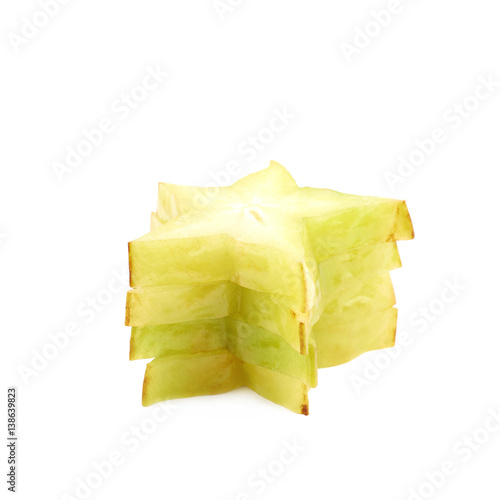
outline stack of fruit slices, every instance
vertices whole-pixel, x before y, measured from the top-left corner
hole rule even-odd
[[[207,188],[159,184],[158,212],[152,214],[151,232],[129,244],[129,259],[132,290],[127,295],[126,324],[132,327],[130,354],[132,360],[154,358],[147,366],[143,389],[143,404],[147,406],[168,399],[223,393],[247,385],[260,395],[297,413],[308,414],[308,391],[317,385],[317,369],[346,363],[364,352],[394,346],[397,314],[394,293],[389,272],[402,264],[395,241],[414,238],[412,224],[404,201],[351,195],[325,189],[299,188],[287,170],[275,161],[268,168],[246,177],[229,187]]]

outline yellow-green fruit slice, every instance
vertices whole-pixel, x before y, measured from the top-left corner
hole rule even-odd
[[[163,222],[159,217],[156,211],[151,213],[150,226],[152,232],[163,224]]]
[[[224,350],[207,353],[201,353],[189,355],[175,355],[156,358],[147,365],[143,388],[143,405],[148,406],[165,400],[205,395],[213,395],[228,392],[240,386],[247,386],[263,397],[300,414],[308,415],[308,386],[294,378],[260,367],[242,362],[229,352]]]
[[[317,267],[307,240],[305,226],[299,221],[291,220],[276,210],[261,217],[258,210],[240,211],[217,213],[193,216],[189,222],[174,220],[170,223],[164,224],[142,238],[129,244],[129,258],[132,287],[207,283],[221,281],[230,281],[241,286],[258,291],[283,295],[291,300],[296,307],[305,312],[312,308],[316,293]]]
[[[318,368],[323,368],[335,366],[345,363],[368,351],[391,347],[394,345],[397,320],[397,308],[389,308],[382,311],[366,316],[357,319],[347,323],[343,323],[313,334],[317,345],[317,352]]]
[[[238,286],[231,282],[183,286],[170,286],[137,288],[129,291],[127,295],[127,303],[126,326],[146,326],[163,325],[195,320],[230,317],[236,320],[262,327],[281,337],[296,350],[305,354],[307,350],[307,335],[311,325],[309,320],[280,302],[274,296],[257,292]]]
[[[313,329],[314,345],[309,346],[309,353],[306,357],[296,352],[278,336],[263,329],[227,318],[193,321],[168,325],[132,328],[130,347],[130,360],[136,360],[178,354],[192,354],[227,349],[239,359],[298,379],[314,388],[317,384],[317,368],[333,366],[347,362],[367,351],[389,347],[394,344],[397,314],[397,310],[389,307],[368,315],[362,315],[356,319],[319,330]],[[317,363],[315,344],[319,353]]]
[[[131,286],[145,286],[209,282],[227,280],[254,290],[285,295],[305,305],[302,310],[309,311],[315,301],[317,272],[315,260],[321,261],[336,253],[356,247],[414,237],[411,222],[404,201],[349,195],[322,189],[298,188],[286,170],[273,161],[269,168],[245,178],[220,192],[206,207],[200,208],[187,202],[186,187],[182,187],[182,196],[173,194],[174,189],[169,186],[168,207],[164,209],[160,199],[158,214],[163,221],[166,216],[171,217],[166,223],[130,244]],[[172,201],[177,196],[183,200],[172,210]],[[195,188],[197,197],[203,188]]]
[[[294,349],[302,354],[306,354],[311,332],[312,323],[309,317],[294,312],[270,295],[239,287],[230,282],[194,286],[171,286],[138,288],[129,291],[127,297],[127,310],[126,325],[136,327],[164,325],[190,321],[230,317],[235,320],[257,326],[279,336]],[[353,286],[333,292],[321,304],[324,308],[315,326],[318,331],[329,328],[333,325],[353,320],[358,315],[365,315],[395,304],[395,297],[389,273],[383,272],[355,282]]]
[[[333,293],[338,290],[352,286],[356,281],[360,281],[371,275],[384,271],[390,271],[401,267],[401,261],[396,242],[390,242],[353,249],[348,251],[333,255],[319,265],[319,270],[322,287],[322,292],[325,297],[329,297]]]
[[[410,239],[414,236],[411,220],[404,202],[382,198],[346,194],[327,189],[307,188],[299,188],[290,174],[285,168],[273,160],[268,168],[243,178],[231,186],[218,188],[208,188],[160,183],[158,191],[158,210],[155,226],[160,223],[184,218],[195,212],[253,207],[261,206],[264,211],[270,207],[280,206],[295,217],[301,217],[305,220],[316,256],[321,260],[332,254],[351,248],[401,239]]]
[[[414,235],[411,219],[405,202],[380,198],[364,197],[364,204],[352,207],[339,208],[336,212],[319,216],[306,218],[306,223],[311,245],[316,260],[321,263],[332,255],[352,249],[381,243],[412,239]],[[331,192],[333,198],[341,193]]]
[[[389,272],[383,272],[372,276],[365,280],[356,281],[353,286],[339,290],[326,305],[319,319],[314,325],[313,331],[315,335],[326,330],[327,331],[333,326],[339,324],[348,322],[364,316],[372,314],[377,311],[393,306],[396,302],[394,291]]]
[[[259,327],[228,318],[192,321],[170,325],[138,327],[132,328],[130,347],[130,360],[143,359],[178,354],[192,354],[226,349],[242,361],[278,372],[285,375],[296,378],[311,387],[315,387],[317,383],[317,373],[316,350],[313,341],[309,346],[308,355],[301,355],[288,344],[279,336]]]
[[[128,296],[127,323],[142,325],[137,330],[177,327],[176,322],[191,321],[246,322],[253,333],[257,328],[281,335],[279,342],[284,341],[297,351],[305,353],[316,337],[323,343],[322,353],[328,345],[329,356],[322,355],[322,365],[330,366],[344,362],[375,346],[385,346],[393,333],[394,312],[376,312],[381,308],[389,308],[395,301],[388,273],[368,277],[374,261],[386,258],[384,265],[398,267],[400,263],[394,244],[388,250],[380,250],[383,244],[413,237],[413,229],[405,203],[397,200],[355,196],[322,189],[298,188],[288,172],[273,161],[268,169],[251,175],[229,187],[213,190],[183,186],[160,185],[158,212],[150,218],[154,231],[129,244],[131,283],[136,288]],[[224,324],[224,334],[202,339],[198,333],[197,340],[211,352],[183,355],[161,355],[148,365],[144,386],[144,405],[176,397],[225,392],[241,385],[247,385],[265,397],[299,413],[307,413],[307,392],[311,381],[310,372],[316,360],[294,353],[279,362],[275,358],[284,348],[268,348],[258,335],[249,343],[242,342],[238,335],[228,335]],[[224,339],[225,349],[213,350],[216,345]],[[307,363],[296,363],[299,358],[307,359]]]
[[[254,325],[235,320],[230,317],[206,319],[169,324],[134,327],[132,331],[130,355],[130,359],[140,359],[177,354],[192,354],[227,349],[242,361],[273,370],[285,375],[297,378],[311,387],[317,384],[317,368],[315,343],[311,339],[307,356],[300,354],[289,345],[283,337]],[[354,286],[339,291],[336,299],[325,309],[326,321],[321,318],[318,326],[313,327],[312,336],[324,352],[328,342],[338,342],[342,345],[351,343],[353,351],[359,353],[374,349],[380,335],[376,321],[374,329],[364,327],[361,335],[358,331],[360,326],[352,319],[366,317],[374,312],[391,307],[395,302],[391,280],[388,272],[381,272],[367,281],[361,281]],[[346,350],[345,347],[337,353],[330,353],[341,363]],[[354,330],[352,337],[345,326],[337,329],[336,325],[346,324]]]

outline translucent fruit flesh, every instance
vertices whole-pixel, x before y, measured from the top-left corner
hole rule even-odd
[[[129,245],[131,280],[132,287],[224,281],[229,281],[254,290],[285,295],[298,300],[309,310],[314,300],[315,262],[325,260],[331,255],[353,248],[413,237],[413,230],[405,203],[397,200],[349,195],[323,189],[299,188],[285,169],[273,162],[269,168],[247,177],[227,188],[221,188],[216,197],[205,195],[211,201],[204,207],[198,208],[194,202],[190,205],[185,201],[172,211],[172,206],[175,193],[170,191],[168,198],[169,209],[163,208],[166,203],[160,199],[158,216],[166,223]],[[202,188],[196,188],[191,199],[195,200]],[[184,192],[185,200],[191,198]]]
[[[222,318],[228,317],[264,328],[280,336],[297,351],[306,353],[306,333],[304,323],[296,313],[269,294],[261,293],[238,286],[231,282],[182,286],[147,287],[130,290],[127,296],[127,313],[126,322],[127,326],[146,326],[163,325],[195,320]]]
[[[301,352],[301,347],[307,343],[311,324],[315,322],[321,312],[320,308],[337,297],[340,290],[369,277],[378,271],[389,271],[401,266],[399,254],[395,243],[387,243],[354,250],[335,255],[320,264],[319,268],[323,301],[317,304],[315,314],[307,315],[301,314],[286,297],[261,293],[239,287],[229,282],[206,284],[195,286],[146,287],[130,290],[127,299],[127,313],[126,324],[130,326],[148,326],[168,324],[199,319],[220,318],[229,315],[235,319],[262,327],[281,336],[295,349]]]
[[[262,367],[295,378],[312,387],[317,386],[317,374],[316,347],[313,342],[309,347],[307,355],[302,355],[292,348],[279,336],[257,326],[227,318],[192,321],[170,325],[133,328],[130,346],[130,359],[144,359],[176,354],[195,354],[201,352],[206,353],[226,349],[241,361]]]
[[[171,355],[205,353],[226,349],[242,361],[268,369],[297,379],[310,387],[317,386],[317,369],[343,364],[368,351],[394,346],[397,310],[393,308],[388,308],[349,322],[332,326],[330,330],[321,332],[315,335],[315,344],[310,346],[308,356],[301,355],[282,342],[281,337],[271,334],[266,330],[229,319],[205,320],[155,327],[141,327],[132,329],[130,352],[130,360],[164,357]]]
[[[247,386],[263,397],[295,412],[307,415],[309,411],[308,392],[310,386],[299,379],[256,365],[242,361],[228,351],[222,350],[192,354],[176,354],[159,356],[148,364],[143,385],[143,405],[148,406],[164,400],[204,395],[221,394],[242,386]],[[395,325],[397,314],[397,309],[389,309],[355,321],[351,324],[339,325],[337,334],[329,337],[318,354],[319,367],[335,366],[348,361],[369,350],[394,346]],[[348,336],[351,340],[345,341]]]
[[[324,351],[324,344],[329,345],[333,342],[339,342],[343,345],[351,343],[352,351],[359,354],[374,349],[379,333],[374,339],[369,324],[364,323],[365,328],[359,334],[356,330],[352,337],[344,335],[347,328],[336,329],[337,325],[352,321],[357,318],[367,317],[375,312],[392,307],[395,301],[392,283],[388,272],[382,272],[364,280],[360,280],[350,287],[339,290],[325,310],[324,314],[313,328],[307,356],[299,354],[280,335],[251,323],[238,321],[229,316],[215,319],[208,318],[170,324],[141,326],[132,328],[130,359],[148,358],[176,354],[191,354],[226,349],[242,361],[278,372],[285,375],[297,378],[311,387],[315,387],[317,383],[316,343],[320,342],[318,348]],[[150,308],[154,310],[159,305],[155,303]],[[343,339],[335,339],[339,335],[343,335]],[[377,327],[377,332],[382,329]],[[340,353],[338,359],[342,359]]]
[[[216,189],[159,184],[158,212],[151,215],[152,232],[128,244],[132,289],[127,298],[127,324],[132,325],[131,360],[157,356],[148,365],[144,382],[143,405],[174,398],[225,392],[245,384],[261,395],[298,413],[308,413],[307,391],[316,385],[316,367],[334,366],[346,362],[367,351],[393,345],[397,310],[392,308],[395,299],[388,272],[375,274],[380,270],[388,271],[401,265],[395,241],[413,238],[413,229],[405,203],[397,200],[349,195],[324,189],[300,188],[284,168],[273,162],[269,168],[245,178],[229,187]]]
[[[356,319],[350,322],[336,325],[329,330],[324,330],[315,334],[317,349],[317,356],[318,368],[333,367],[350,361],[368,351],[387,348],[394,346],[397,318],[397,308],[390,308]]]
[[[144,359],[175,354],[192,354],[227,349],[239,359],[298,379],[311,387],[317,386],[316,350],[309,345],[309,356],[302,356],[295,352],[279,334],[291,331],[290,324],[277,324],[269,330],[255,326],[264,323],[256,315],[264,311],[269,321],[278,317],[275,306],[271,309],[261,301],[256,303],[254,315],[249,315],[249,323],[236,320],[229,316],[211,319],[192,320],[167,324],[132,327],[130,359]],[[390,243],[339,254],[322,263],[321,268],[325,282],[337,284],[337,291],[329,287],[330,295],[345,305],[345,317],[333,314],[332,325],[319,337],[313,332],[313,336],[323,342],[323,338],[344,334],[345,328],[338,328],[333,324],[349,321],[358,315],[366,315],[376,310],[392,306],[394,302],[393,288],[387,274],[380,276],[372,274],[377,271],[388,271],[400,265],[396,244]],[[357,334],[353,339],[352,349],[359,354],[375,348],[370,338],[370,328],[364,328],[365,338]],[[178,311],[178,305],[167,299],[168,311]],[[340,356],[336,359],[339,364],[351,360]],[[367,297],[370,282],[373,298]],[[150,307],[155,311],[163,302]],[[350,322],[351,327],[355,329],[356,323]],[[191,317],[193,311],[188,311],[187,317]],[[339,290],[344,291],[339,297]],[[203,303],[201,295],[198,300]],[[365,295],[359,296],[364,291]]]
[[[135,327],[173,324],[196,320],[203,320],[228,317],[241,322],[261,327],[280,337],[294,349],[303,354],[307,353],[305,343],[310,341],[312,324],[308,319],[300,316],[268,295],[239,287],[229,282],[216,284],[180,287],[150,287],[131,290],[128,294],[126,325]],[[350,321],[361,315],[366,315],[395,304],[395,297],[389,273],[383,272],[361,280],[354,281],[352,286],[334,291],[324,300],[325,304],[318,321],[314,324],[314,329],[321,331],[339,323]]]
[[[294,412],[307,415],[309,413],[308,406],[308,386],[296,379],[267,369],[242,362],[225,349],[209,353],[201,353],[190,355],[175,355],[157,358],[150,362],[147,366],[143,387],[143,405],[148,406],[165,400],[204,395],[221,394],[242,386],[247,386],[266,399],[283,406]]]

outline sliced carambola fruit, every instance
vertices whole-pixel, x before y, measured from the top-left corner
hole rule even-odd
[[[151,231],[153,231],[163,224],[163,222],[159,217],[157,213],[158,212],[152,212],[151,215],[150,223],[150,227]]]
[[[285,375],[296,378],[311,387],[315,387],[317,383],[317,373],[316,350],[314,343],[309,346],[308,355],[301,355],[288,344],[279,336],[259,327],[231,319],[225,318],[191,321],[169,325],[137,327],[132,328],[132,333],[130,345],[130,359],[143,359],[176,354],[192,354],[226,349],[242,361],[278,372]]]
[[[309,387],[298,380],[268,369],[246,363],[239,360],[227,350],[220,350],[215,352],[186,355],[174,355],[156,358],[147,365],[143,388],[143,405],[148,406],[161,401],[195,396],[220,394],[234,389],[241,386],[247,386],[266,399],[283,406],[297,413],[308,414],[308,393]]]
[[[262,328],[226,317],[213,319],[202,319],[169,324],[138,326],[132,328],[130,359],[142,359],[177,354],[191,354],[227,349],[242,361],[273,370],[285,375],[294,377],[312,387],[317,385],[317,376],[316,347],[311,339],[307,356],[297,353],[281,336]],[[374,349],[374,345],[379,345],[382,327],[375,322],[373,330],[365,325],[361,333],[353,318],[367,317],[371,313],[390,307],[395,303],[392,285],[388,272],[382,272],[356,284],[348,288],[339,290],[337,297],[326,309],[327,320],[320,319],[319,326],[313,326],[312,336],[320,345],[323,353],[326,345],[348,345],[351,341],[347,327],[335,327],[347,322],[353,328],[352,351],[358,354]],[[337,354],[332,354],[338,363],[345,362],[352,358],[345,359],[346,348],[342,348]],[[393,330],[387,335],[395,335]],[[180,310],[176,306],[173,311]]]
[[[332,256],[320,263],[319,270],[322,287],[322,293],[324,297],[331,297],[333,293],[341,289],[347,288],[367,277],[383,271],[390,271],[401,266],[401,262],[396,242],[391,242],[362,247],[339,253]],[[205,326],[199,325],[204,321],[196,321],[191,323],[192,333],[195,337],[194,346],[199,345],[199,351],[207,351],[219,349],[225,346],[221,343],[224,339],[218,337],[211,343]],[[362,315],[367,315],[377,307],[390,306],[393,292],[390,284],[379,299],[389,298],[387,303],[367,305],[368,311],[356,311]],[[182,324],[154,327],[143,327],[148,331],[165,329],[171,331],[175,327],[177,332],[183,328]],[[347,351],[343,348],[342,352],[333,352],[333,357],[340,363],[346,362],[353,358],[346,359],[342,354]],[[152,213],[152,229],[164,223],[156,213]],[[353,344],[353,349],[360,353],[373,349],[361,347]],[[136,331],[142,328],[133,328],[132,339],[140,334]],[[195,350],[185,349],[181,347],[179,352],[199,352]],[[332,327],[325,330],[328,334],[331,330],[333,335],[338,330]],[[162,353],[158,352],[144,357],[153,357]],[[348,343],[350,338],[345,335],[343,342]],[[351,321],[351,325],[355,329],[358,323]],[[368,328],[364,331],[369,335],[372,330]],[[374,324],[373,331],[381,331]],[[316,334],[321,331],[321,327],[316,329]],[[208,335],[200,335],[200,330]],[[151,343],[155,336],[150,336]],[[172,190],[178,186],[171,186]],[[220,327],[218,332],[222,335]],[[357,335],[355,330],[353,335]]]
[[[356,281],[353,286],[338,291],[326,305],[318,321],[314,324],[313,331],[316,333],[330,328],[334,325],[351,321],[359,317],[371,314],[379,310],[393,306],[396,302],[394,291],[389,272],[382,272],[363,280]]]
[[[371,197],[359,197],[328,190],[320,190],[312,188],[302,188],[306,194],[311,192],[326,191],[328,195],[337,206],[337,210],[333,213],[315,216],[306,218],[306,223],[315,257],[318,262],[325,260],[332,255],[352,249],[387,242],[412,239],[414,235],[411,219],[405,201]]]
[[[337,290],[351,286],[357,281],[364,279],[368,276],[384,271],[390,271],[401,267],[401,262],[396,242],[390,242],[358,248],[337,254],[320,263],[319,268],[323,295],[328,297]]]
[[[269,168],[247,177],[218,193],[207,205],[202,207],[180,205],[174,217],[171,207],[169,213],[172,218],[152,232],[130,243],[131,286],[182,284],[228,280],[254,290],[285,295],[297,300],[303,311],[309,311],[314,303],[316,278],[315,259],[321,261],[336,253],[356,247],[414,237],[411,222],[404,201],[349,195],[322,189],[298,188],[286,170],[273,161]],[[163,221],[162,206],[160,202],[159,215]]]
[[[342,331],[342,320],[353,317],[355,310],[366,314],[381,304],[391,303],[394,299],[387,292],[377,299],[372,295],[384,285],[371,280],[358,295],[347,299],[351,284],[343,291],[342,279],[352,264],[359,264],[362,259],[345,260],[342,273],[334,263],[322,273],[319,264],[340,253],[361,252],[360,248],[413,237],[412,225],[404,202],[378,198],[353,196],[331,191],[297,187],[290,175],[278,164],[272,163],[270,168],[241,180],[230,187],[212,191],[182,186],[161,186],[158,214],[152,215],[152,225],[158,228],[129,245],[131,286],[150,287],[163,296],[163,285],[190,285],[227,281],[246,288],[283,297],[282,303],[299,315],[299,324],[309,326],[297,337],[296,330],[291,336],[302,353],[309,344],[311,326],[325,303],[324,314],[314,327],[319,337],[335,330]],[[239,385],[247,385],[272,400],[299,412],[300,398],[297,382],[303,386],[303,397],[307,398],[308,385],[275,371],[248,363],[223,350],[211,352],[200,357],[199,353],[186,356],[161,356],[149,364],[145,381],[144,402],[192,395],[223,392]],[[138,290],[129,307],[129,319],[135,315],[146,322],[148,305],[155,303],[148,294]],[[340,335],[338,357],[322,361],[332,364],[356,355],[363,343],[362,335],[355,340],[353,350],[342,349],[344,336]],[[216,370],[199,381],[188,380],[201,374],[195,370],[201,365]],[[294,383],[287,389],[278,382],[268,387],[269,376],[289,379]],[[175,365],[181,357],[183,362],[171,374],[178,384],[168,382],[170,360]],[[386,333],[378,339],[383,343],[392,324],[387,319],[378,326]],[[214,309],[192,304],[188,306],[203,316]],[[247,320],[255,308],[244,300],[247,311],[243,319]],[[327,291],[329,285],[320,276],[326,276],[330,271],[332,295]],[[226,345],[235,351],[241,343],[231,344],[226,334]],[[241,308],[241,292],[233,290],[238,298],[238,313]],[[163,371],[167,381],[151,376]],[[158,384],[158,391],[150,391],[155,379]],[[242,357],[249,355],[244,348],[238,355]],[[259,322],[263,312],[257,311],[256,316]],[[220,309],[219,303],[212,308]],[[280,398],[285,393],[285,402]]]
[[[296,310],[307,312],[312,308],[316,294],[317,268],[308,245],[302,222],[291,220],[274,208],[274,213],[266,212],[264,220],[257,210],[242,211],[238,210],[227,211],[223,213],[193,214],[189,221],[176,219],[158,228],[140,239],[129,244],[131,283],[133,287],[209,283],[220,281],[229,281],[253,290],[281,295],[287,298]]]
[[[170,324],[200,319],[223,318],[228,317],[264,328],[280,336],[297,351],[305,354],[307,350],[307,333],[311,325],[307,317],[303,317],[278,300],[277,296],[261,293],[238,286],[231,282],[220,282],[207,284],[182,286],[178,285],[153,287],[145,287],[129,290],[127,297],[126,326],[149,326]]]
[[[335,254],[323,261],[319,265],[319,273],[321,281],[323,295],[327,295],[333,290],[346,287],[351,284],[353,279],[360,279],[363,277],[383,270],[390,271],[401,267],[401,261],[396,242],[380,243],[356,248]],[[151,230],[155,229],[164,223],[155,211],[151,217]]]
[[[321,281],[323,295],[327,295],[333,290],[346,287],[350,285],[353,279],[360,279],[365,276],[384,270],[389,271],[401,267],[401,262],[396,241],[359,247],[332,255],[327,259],[322,261],[319,266],[319,273]],[[165,222],[159,216],[155,211],[151,216],[151,230],[154,230]],[[177,187],[185,188],[185,186],[166,185],[170,190]],[[160,183],[160,200],[162,191]],[[185,202],[181,205],[185,210]],[[174,196],[171,192],[170,196]]]
[[[254,201],[264,201],[268,202],[280,196],[297,191],[297,185],[290,173],[282,166],[272,160],[268,168],[237,181],[231,187],[205,187],[178,185],[159,182],[158,191],[158,218],[164,222],[183,216],[188,213],[197,210],[204,210],[220,203],[224,200],[228,201],[232,204],[240,205],[250,198]]]
[[[132,327],[130,342],[130,360],[146,359],[176,354],[192,354],[220,350],[225,348],[228,329],[225,324],[230,318],[217,318],[213,319],[197,320],[164,325]]]
[[[296,313],[282,303],[273,295],[256,292],[236,285],[230,282],[183,286],[168,286],[138,288],[128,291],[126,325],[132,327],[163,325],[197,320],[230,317],[236,320],[261,327],[279,336],[294,349],[306,355],[312,326],[310,317]],[[358,281],[353,286],[339,290],[319,304],[325,309],[317,312],[321,314],[316,329],[328,328],[332,325],[352,320],[358,315],[367,314],[395,304],[395,297],[389,273],[383,272]]]
[[[310,345],[307,357],[299,354],[280,336],[260,327],[237,321],[229,317],[211,319],[205,319],[169,324],[132,327],[130,359],[142,359],[175,354],[190,354],[226,349],[243,361],[264,367],[297,378],[312,387],[316,386],[316,350],[314,345]],[[322,319],[312,328],[312,336],[323,354],[328,353],[338,364],[349,361],[352,353],[360,354],[367,351],[386,346],[385,339],[382,345],[379,340],[385,330],[390,330],[384,338],[394,336],[394,329],[384,328],[387,324],[380,320],[367,323],[359,321],[392,306],[395,302],[392,284],[388,272],[375,275],[368,281],[364,281],[339,292],[341,306],[337,306],[337,302],[333,300],[331,308],[327,308],[327,321]],[[337,345],[344,346],[351,346],[351,352],[345,347],[337,350]],[[351,336],[349,328],[353,331]]]
[[[228,351],[223,350],[191,354],[168,354],[158,357],[148,364],[143,387],[143,405],[147,406],[163,400],[189,397],[193,396],[218,394],[230,391],[243,385],[247,386],[262,396],[297,413],[308,414],[308,385],[294,377],[284,375],[280,372],[242,361]],[[318,350],[320,367],[334,366],[344,363],[369,350],[390,347],[394,344],[394,337],[397,309],[388,309],[355,321],[334,327],[333,335],[317,338],[322,347]]]
[[[336,325],[317,331],[313,330],[314,337],[317,345],[317,352],[318,368],[331,367],[345,363],[368,351],[390,347],[394,346],[397,318],[397,309],[389,308],[369,315],[363,316],[350,322]]]
[[[193,186],[177,185],[160,182],[158,186],[158,219],[163,222],[180,217],[194,208],[196,209],[205,208],[212,198],[218,195],[219,188],[208,188]]]
[[[364,277],[384,270],[390,271],[401,267],[401,261],[396,241],[360,247],[356,248],[333,255],[319,264],[319,274],[321,281],[323,295],[328,296],[332,291],[349,286],[354,279],[360,279]],[[152,230],[164,223],[156,213],[152,213],[151,224]]]
[[[287,170],[276,162],[272,161],[267,169],[248,176],[229,187],[213,188],[195,187],[160,183],[158,193],[158,211],[155,224],[183,217],[191,213],[208,209],[242,208],[260,205],[264,208],[277,204],[294,215],[305,218],[307,227],[319,260],[323,260],[329,255],[355,247],[402,239],[410,239],[414,236],[411,220],[404,202],[382,198],[352,195],[326,189],[308,188],[299,188]]]

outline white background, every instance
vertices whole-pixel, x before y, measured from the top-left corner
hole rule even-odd
[[[473,95],[482,78],[500,82],[499,6],[492,0],[457,1],[401,0],[399,12],[348,61],[340,44],[363,43],[360,31],[388,1],[325,1],[245,0],[220,18],[210,0],[170,1],[71,0],[29,39],[19,42],[24,25],[41,10],[34,0],[1,3],[1,129],[0,233],[2,348],[2,391],[15,384],[19,391],[19,454],[18,499],[84,498],[74,490],[94,472],[92,463],[105,461],[115,451],[123,458],[101,485],[91,490],[90,498],[260,499],[408,499],[413,488],[421,498],[453,499],[499,499],[500,435],[487,416],[500,410],[498,216],[500,86],[481,102],[468,99],[471,115],[458,121],[453,107]],[[398,334],[406,332],[411,344],[396,350],[367,354],[348,364],[321,372],[319,386],[310,392],[310,417],[298,416],[243,389],[225,395],[176,401],[171,417],[158,425],[150,419],[155,407],[141,407],[141,390],[145,361],[128,362],[129,329],[124,326],[125,286],[89,321],[87,298],[110,296],[105,291],[114,273],[122,274],[127,267],[127,242],[147,232],[159,181],[207,186],[213,177],[229,182],[265,167],[272,158],[286,166],[300,184],[354,193],[406,199],[415,225],[416,240],[399,244],[404,266],[393,273],[400,312]],[[58,179],[53,166],[105,117],[113,121],[114,129],[81,163]],[[397,171],[400,155],[409,157],[417,141],[430,137],[436,127],[444,130],[447,139],[392,190],[385,173]],[[149,65],[171,73],[126,118],[116,110],[116,100],[142,82]],[[77,323],[81,333],[25,382],[19,372],[70,322]],[[239,146],[268,125],[275,108],[296,115],[250,162]],[[439,489],[424,483],[448,460],[456,470]],[[134,425],[154,429],[137,448],[126,441]],[[286,441],[301,448],[293,462],[282,466],[277,463]],[[255,474],[270,467],[275,474],[264,488],[255,487]],[[451,281],[461,286],[448,302],[439,298]],[[241,172],[226,179],[227,162],[237,161]],[[430,320],[422,320],[420,306],[436,311]],[[467,434],[485,444],[459,444]],[[366,380],[359,391],[353,381]],[[378,25],[368,24],[374,35]]]

